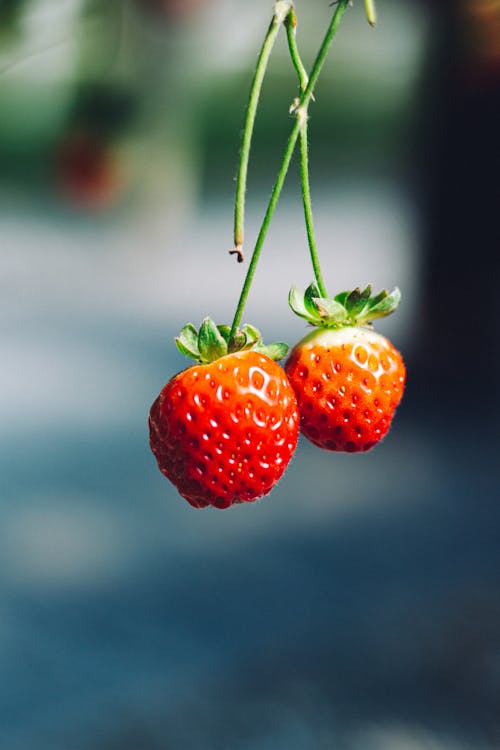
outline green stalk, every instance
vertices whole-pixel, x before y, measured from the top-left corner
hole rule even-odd
[[[321,270],[315,236],[310,188],[308,154],[308,119],[306,114],[303,118],[300,130],[300,166],[302,193],[305,221],[310,255],[314,273],[318,288],[322,297],[328,297]],[[286,20],[286,29],[289,49],[292,61],[298,76],[301,90],[305,92],[308,82],[308,76],[299,54],[296,41],[296,32],[297,20],[293,8]]]
[[[350,0],[339,0],[328,28],[315,60],[306,88],[300,98],[295,113],[296,119],[288,140],[283,158],[278,174],[253,252],[233,320],[230,336],[234,336],[241,322],[243,312],[267,231],[280,195],[300,130],[307,118],[307,111],[314,89],[328,52],[341,20]]]
[[[244,238],[244,224],[245,198],[249,157],[254,126],[262,85],[269,59],[281,25],[284,21],[290,9],[290,3],[281,1],[275,4],[275,11],[259,54],[254,75],[251,86],[245,121],[238,169],[234,216],[234,238],[235,250],[239,255],[239,259],[243,259],[241,254]]]
[[[305,221],[311,261],[315,278],[321,297],[327,298],[328,295],[321,270],[315,236],[312,209],[309,178],[308,151],[308,124],[306,118],[301,126],[300,135],[300,166],[302,193]]]

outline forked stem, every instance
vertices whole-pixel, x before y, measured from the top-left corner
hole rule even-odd
[[[322,297],[328,297],[321,270],[315,236],[310,188],[308,153],[308,119],[307,112],[303,112],[301,117],[300,138],[300,167],[302,194],[304,213],[310,256],[317,285]],[[298,76],[301,90],[305,92],[308,82],[308,76],[299,54],[296,39],[297,18],[293,8],[286,19],[287,38],[291,59]]]
[[[268,206],[257,238],[238,303],[231,328],[231,338],[235,334],[241,322],[243,313],[267,231],[279,198],[298,137],[302,127],[307,120],[307,111],[314,89],[327,55],[329,49],[348,4],[350,0],[339,0],[328,28],[313,65],[306,87],[299,99],[295,112],[295,122],[289,136],[280,168],[273,188]]]

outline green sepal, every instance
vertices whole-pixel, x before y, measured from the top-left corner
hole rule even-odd
[[[364,315],[359,318],[361,323],[365,318],[369,321],[375,319],[385,317],[395,311],[401,299],[401,294],[399,288],[396,287],[390,294],[386,292],[384,297],[373,304],[369,305]]]
[[[262,334],[258,329],[253,326],[249,324],[245,324],[242,330],[245,335],[247,339],[247,346],[257,343],[262,341]]]
[[[230,326],[226,325],[218,325],[217,328],[219,332],[226,342],[228,345],[229,341],[231,329]]]
[[[345,306],[346,301],[349,296],[351,292],[349,291],[343,291],[334,296],[334,300],[338,302],[342,305]]]
[[[345,324],[348,320],[348,313],[345,307],[333,299],[329,298],[315,298],[314,302],[316,309],[325,325],[328,327],[337,327]]]
[[[366,307],[371,294],[372,288],[369,284],[362,292],[359,287],[358,287],[349,293],[345,301],[344,305],[349,315],[352,319],[356,319]]]
[[[305,307],[304,302],[304,294],[294,285],[292,285],[288,297],[288,303],[293,312],[299,316],[309,321],[309,315]]]
[[[384,289],[370,300],[369,301],[369,307],[371,308],[377,305],[389,295],[388,291]]]
[[[228,348],[224,338],[215,324],[210,318],[205,318],[200,328],[198,339],[199,356],[202,363],[209,363],[227,354]]]
[[[194,359],[199,359],[200,355],[198,345],[198,333],[193,324],[189,323],[183,327],[178,337],[175,338],[175,342],[179,351],[184,355]]]
[[[251,350],[259,352],[276,361],[282,359],[286,356],[289,347],[285,343],[279,342],[268,345],[264,345],[260,331],[252,325],[246,324],[231,337],[231,328],[226,325],[216,325],[208,316],[202,323],[198,332],[191,322],[186,325],[175,339],[176,346],[182,354],[191,358],[202,364],[208,364],[228,354]]]
[[[268,345],[263,345],[261,344],[254,347],[254,350],[265,355],[266,356],[275,361],[278,361],[284,358],[287,354],[289,350],[289,346],[283,342],[278,342]]]
[[[313,318],[317,318],[319,310],[316,304],[316,300],[322,296],[317,285],[313,281],[307,288],[303,296],[304,304],[307,311]]]
[[[244,331],[238,329],[233,336],[228,342],[228,353],[231,353],[242,350],[247,344],[247,337]]]
[[[314,326],[322,328],[338,328],[359,325],[369,325],[371,320],[387,316],[395,310],[400,302],[401,296],[399,289],[395,288],[391,294],[385,290],[371,298],[372,286],[368,285],[362,290],[358,287],[353,290],[340,292],[333,298],[320,296],[317,285],[312,283],[303,294],[296,286],[292,286],[288,296],[289,305],[294,312]]]

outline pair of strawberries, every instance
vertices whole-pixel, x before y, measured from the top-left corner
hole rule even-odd
[[[225,326],[216,326],[208,317],[198,331],[189,323],[175,341],[181,352],[195,359],[197,363],[173,377],[165,386],[151,408],[149,418],[150,444],[161,471],[192,506],[226,508],[235,503],[252,501],[269,493],[286,469],[296,448],[299,431],[314,444],[325,450],[355,452],[370,450],[388,431],[395,411],[402,397],[406,374],[402,357],[389,340],[372,329],[371,320],[392,313],[399,301],[399,290],[371,296],[371,288],[342,293],[333,298],[321,297],[315,284],[311,284],[303,295],[293,287],[288,300],[292,309],[316,328],[296,344],[282,368],[276,361],[285,357],[288,347],[283,344],[264,345],[257,329],[248,325],[234,334]]]

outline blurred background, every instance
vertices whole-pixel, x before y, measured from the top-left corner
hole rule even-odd
[[[149,406],[170,376],[187,365],[171,341],[187,320],[197,324],[207,315],[230,323],[246,268],[230,257],[234,184],[245,103],[256,55],[272,13],[271,0],[0,0],[1,493],[0,516],[0,747],[17,750],[493,750],[500,747],[500,518],[498,484],[499,351],[497,330],[500,23],[499,0],[379,0],[379,25],[371,31],[358,1],[347,12],[310,106],[311,176],[318,242],[330,291],[373,283],[376,288],[400,286],[404,299],[396,316],[377,326],[403,351],[409,372],[406,394],[387,440],[366,456],[326,454],[302,441],[288,472],[269,498],[223,512],[192,510],[159,473],[149,449],[146,422]],[[245,315],[270,341],[302,338],[306,327],[286,309],[287,289],[311,281],[297,167],[294,162],[267,240]],[[291,124],[287,108],[298,92],[283,34],[276,45],[258,114],[249,175],[246,236],[248,254],[262,218]],[[299,47],[309,68],[332,12],[324,0],[297,0]]]

